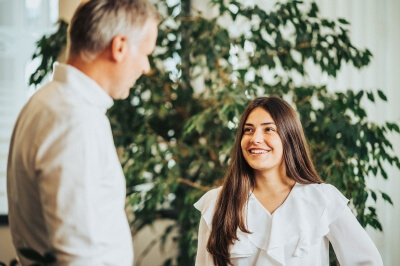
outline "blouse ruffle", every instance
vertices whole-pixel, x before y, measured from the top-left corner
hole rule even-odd
[[[329,184],[314,184],[304,185],[296,183],[286,200],[272,215],[263,207],[253,194],[250,194],[247,207],[247,227],[251,234],[244,233],[238,229],[237,234],[238,239],[230,248],[231,258],[247,257],[250,256],[259,249],[266,251],[269,256],[281,265],[285,265],[284,246],[290,243],[298,243],[292,256],[297,257],[303,257],[307,255],[310,247],[322,239],[329,231],[329,225],[338,218],[347,207],[348,199],[343,196],[335,187]],[[193,205],[201,212],[208,227],[211,229],[212,219],[214,212],[216,203],[222,187],[208,191],[198,202]]]

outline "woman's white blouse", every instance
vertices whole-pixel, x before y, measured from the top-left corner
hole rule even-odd
[[[383,265],[381,257],[376,247],[364,229],[360,225],[347,205],[348,201],[334,186],[327,184],[317,184],[303,185],[297,182],[283,204],[271,214],[263,207],[253,194],[250,195],[247,206],[247,227],[251,234],[244,233],[238,229],[237,234],[238,239],[230,248],[231,263],[236,266],[259,266],[263,265],[308,266],[329,265],[329,240],[332,245],[341,266],[368,265]],[[206,247],[209,236],[216,203],[222,187],[208,191],[194,206],[202,213],[198,237],[198,248],[196,260],[196,265],[214,265],[211,255],[207,251]]]

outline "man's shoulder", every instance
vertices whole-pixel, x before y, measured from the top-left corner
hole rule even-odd
[[[91,114],[89,107],[68,89],[68,85],[55,81],[51,81],[36,91],[26,104],[28,115],[35,113],[37,115],[47,117],[54,120],[80,120]]]

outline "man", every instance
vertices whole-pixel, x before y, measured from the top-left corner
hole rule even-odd
[[[21,111],[15,126],[11,140],[7,173],[7,181],[9,212],[9,220],[13,241],[16,248],[29,247],[41,253],[51,251],[56,255],[57,265],[116,265],[121,266],[133,264],[133,251],[131,233],[124,210],[125,200],[125,180],[113,141],[109,120],[106,116],[106,110],[112,106],[114,99],[125,99],[129,94],[130,88],[139,77],[150,70],[148,56],[154,51],[157,34],[157,28],[160,18],[154,6],[146,0],[91,0],[79,6],[70,23],[68,55],[67,63],[55,65],[53,80],[35,93]],[[30,263],[19,254],[20,261],[24,265]]]

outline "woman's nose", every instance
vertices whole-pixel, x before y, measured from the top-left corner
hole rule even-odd
[[[254,143],[261,143],[263,139],[263,136],[261,131],[260,130],[256,130],[253,135],[251,140],[253,144]]]

